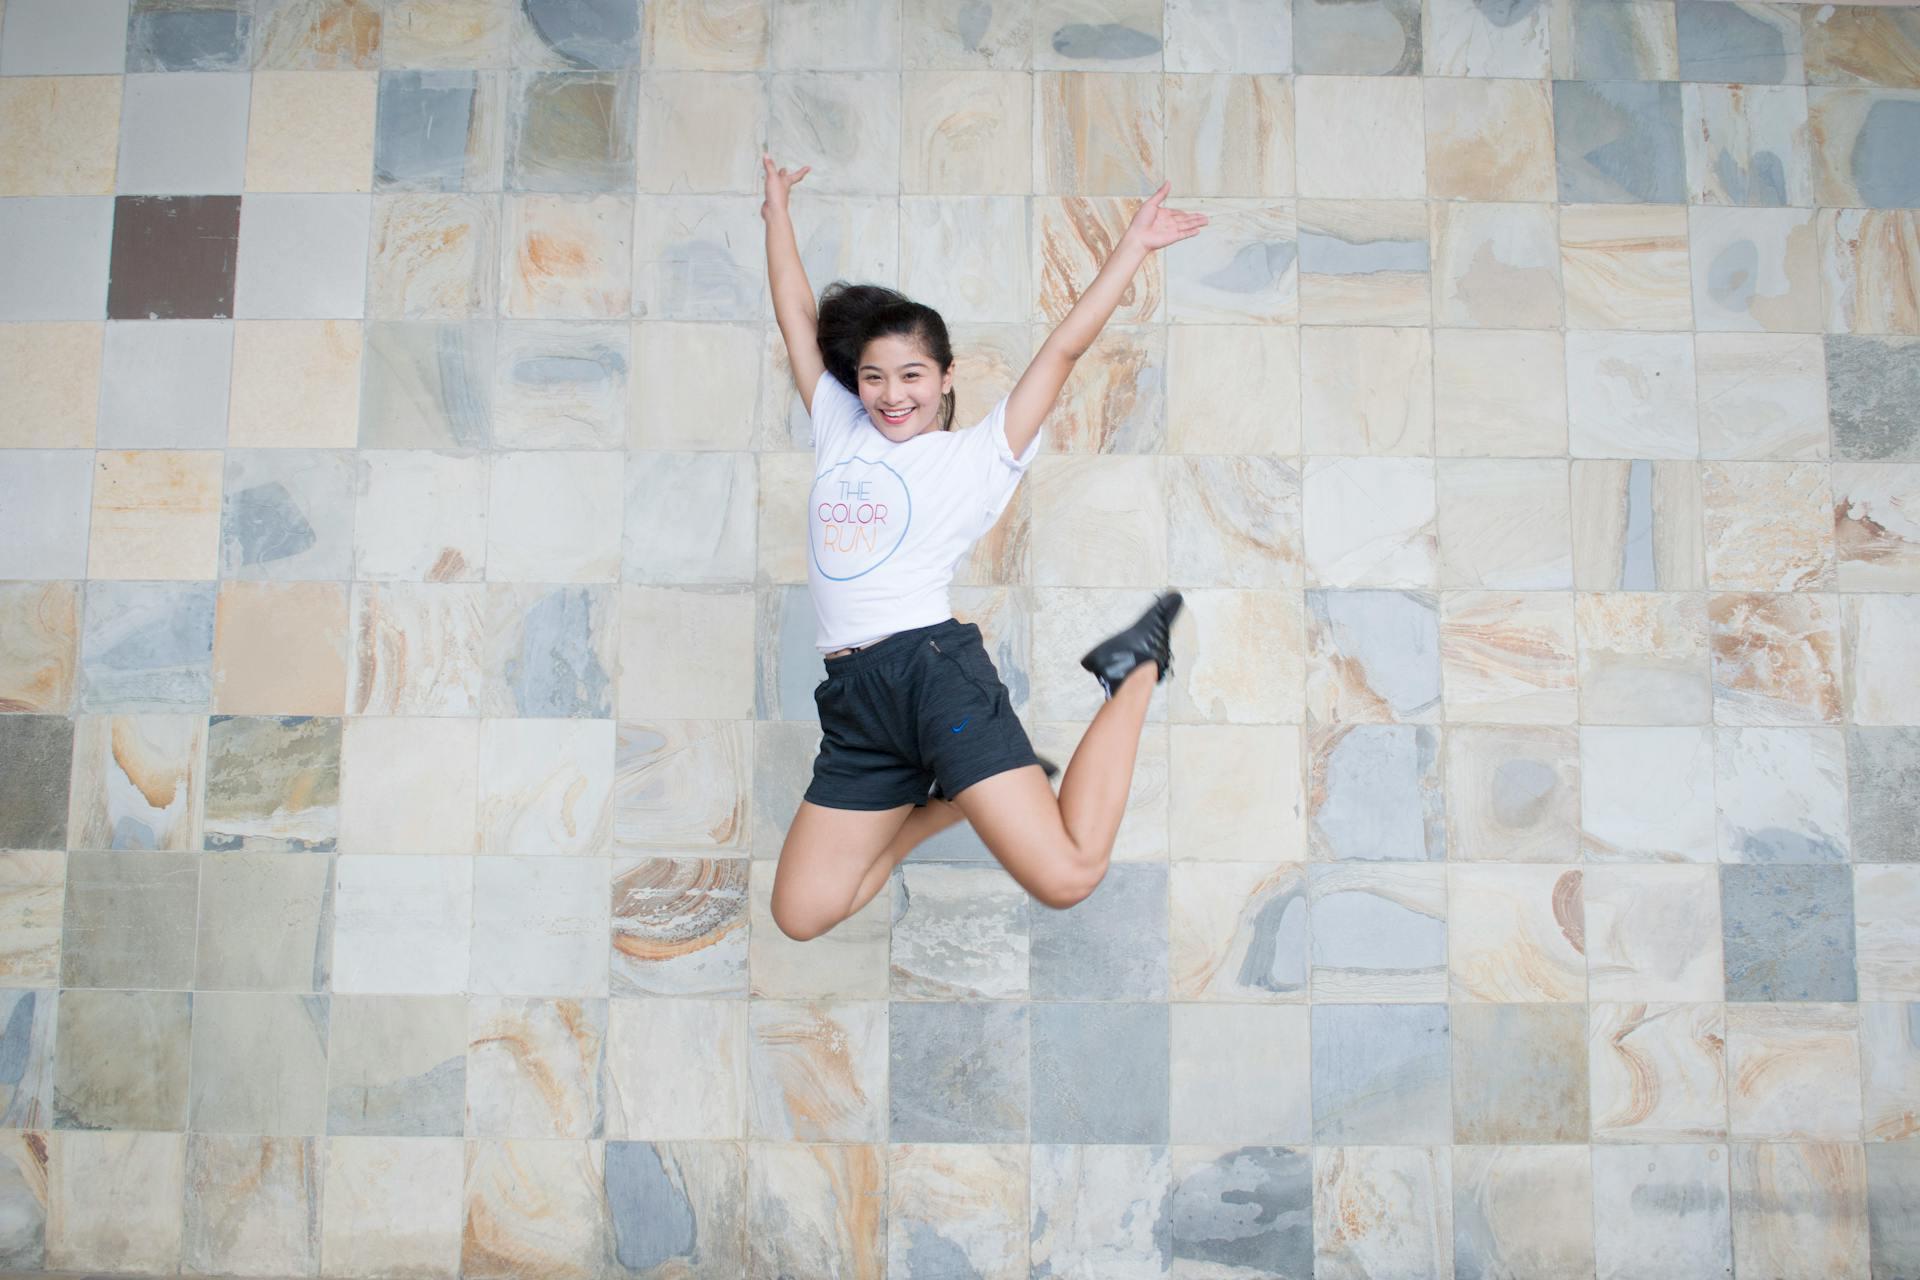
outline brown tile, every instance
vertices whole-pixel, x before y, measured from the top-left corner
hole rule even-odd
[[[116,202],[111,254],[108,313],[110,319],[228,318],[232,316],[241,198],[237,196],[200,196],[192,197],[120,197]]]

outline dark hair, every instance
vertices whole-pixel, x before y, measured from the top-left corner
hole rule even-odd
[[[858,396],[858,371],[862,354],[868,342],[881,336],[904,336],[918,343],[945,374],[954,362],[947,327],[938,312],[888,287],[833,281],[820,295],[817,320],[817,339],[826,368],[850,392]],[[942,398],[940,430],[951,430],[955,413],[955,394],[949,390]]]

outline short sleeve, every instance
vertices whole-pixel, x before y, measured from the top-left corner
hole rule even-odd
[[[860,399],[845,388],[831,372],[823,370],[811,399],[810,412],[813,430],[814,452],[816,458],[837,452],[867,419],[866,409]]]
[[[959,455],[981,503],[983,532],[997,520],[1016,490],[1020,480],[1039,451],[1044,430],[1037,432],[1022,454],[1014,455],[1007,437],[1005,420],[1008,398],[1004,397],[981,422],[958,433],[961,438]]]

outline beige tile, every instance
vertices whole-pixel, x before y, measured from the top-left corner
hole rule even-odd
[[[1679,461],[1626,461],[1578,459],[1572,465],[1575,585],[1582,591],[1655,591],[1698,590],[1705,586],[1701,485],[1697,466]]]
[[[632,199],[611,196],[583,198],[549,195],[506,198],[503,223],[505,278],[504,313],[511,318],[612,318],[628,316],[632,303],[632,250],[634,207]]]
[[[1566,590],[1574,586],[1568,463],[1563,459],[1441,459],[1437,464],[1437,482],[1441,588],[1489,587],[1522,590]]]
[[[214,709],[222,715],[340,715],[346,706],[347,585],[330,582],[277,583],[263,582],[230,582],[223,584],[217,604],[213,661]]]
[[[1589,1069],[1592,1135],[1598,1140],[1638,1142],[1698,1141],[1727,1135],[1726,1006],[1719,1003],[1594,1003],[1589,1006]]]
[[[123,81],[117,76],[17,76],[0,80],[0,197],[108,195],[115,189]]]
[[[1835,584],[1834,519],[1828,466],[1818,463],[1762,462],[1712,462],[1701,465],[1708,586],[1714,590],[1785,591],[1832,590]]]
[[[365,192],[371,189],[378,76],[371,72],[260,71],[254,74],[246,156],[246,190],[265,192]]]
[[[1305,197],[1384,199],[1418,199],[1427,195],[1423,128],[1411,127],[1423,118],[1421,82],[1417,77],[1358,77],[1302,76],[1295,78],[1298,192]]]
[[[1624,459],[1692,459],[1699,454],[1699,443],[1693,344],[1690,335],[1603,331],[1578,331],[1567,334],[1570,448],[1574,457]]]
[[[1165,381],[1166,349],[1164,331],[1158,327],[1138,326],[1117,327],[1111,324],[1104,329],[1070,375],[1045,425],[1042,453],[1153,453],[1162,451],[1165,435]]]
[[[1161,76],[1095,72],[1039,72],[1033,76],[1034,114],[1033,190],[1037,194],[1126,196],[1145,197],[1155,186],[1147,177],[1163,171],[1164,87]]]
[[[102,369],[103,327],[97,322],[0,325],[0,386],[7,388],[0,400],[0,448],[92,448]]]
[[[906,197],[900,202],[899,257],[899,290],[939,312],[950,323],[1016,322],[1026,319],[1032,307],[1026,290],[1029,282],[1022,273],[1007,270],[1007,245],[1024,243],[1028,216],[1025,199],[1010,196],[956,197]]]
[[[662,71],[640,77],[636,144],[638,191],[656,193],[703,192],[761,192],[764,179],[758,143],[767,133],[767,101],[758,76],[734,73]],[[790,158],[775,156],[776,164],[792,168]]]
[[[101,452],[96,455],[87,576],[94,578],[208,580],[217,577],[222,456],[218,451],[157,451]]]
[[[233,447],[353,448],[358,440],[362,326],[355,321],[240,321],[236,323],[227,443]]]
[[[625,719],[652,717],[746,719],[754,715],[755,636],[755,597],[751,590],[624,586],[621,590],[619,717]]]
[[[1166,498],[1157,480],[1157,459],[1141,456],[1083,456],[1038,458],[1027,477],[1034,514],[1034,586],[1127,586],[1145,588],[1166,581],[1168,566]]]
[[[1724,995],[1718,872],[1712,865],[1659,865],[1615,864],[1588,866],[1585,884],[1590,999],[1594,1000],[1719,1001]]]
[[[1490,329],[1434,329],[1435,452],[1439,456],[1515,457],[1564,455],[1567,451],[1567,403],[1564,342],[1559,332]]]
[[[1803,10],[1802,32],[1808,83],[1819,85],[1872,85],[1901,89],[1920,89],[1920,33],[1909,14],[1855,4],[1842,6],[1822,5]]]
[[[641,45],[646,66],[653,70],[756,71],[768,65],[769,11],[763,0],[654,0],[644,6]]]
[[[79,656],[79,584],[68,582],[17,582],[0,584],[0,713],[68,714],[72,710]]]
[[[1448,866],[1448,938],[1450,982],[1453,1000],[1500,1003],[1573,1002],[1586,1000],[1585,922],[1582,870],[1555,865],[1470,863]]]
[[[1435,203],[1433,207],[1432,254],[1434,321],[1439,326],[1558,329],[1564,321],[1555,210],[1551,204]]]
[[[1835,463],[1832,474],[1834,530],[1838,563],[1837,585],[1841,591],[1890,590],[1904,592],[1920,592],[1920,465],[1903,463]]]
[[[1431,456],[1433,449],[1432,356],[1430,332],[1423,328],[1312,327],[1301,330],[1302,419],[1305,425],[1303,452],[1316,455]]]
[[[485,455],[393,450],[366,450],[357,456],[356,504],[353,532],[355,546],[354,579],[446,582],[479,580],[485,567],[486,505],[489,461]]]
[[[902,89],[902,191],[909,194],[1025,195],[1032,191],[1031,113],[1034,105],[1030,77],[1018,72],[926,70],[904,78]]]
[[[507,63],[507,39],[516,7],[511,0],[385,0],[383,66],[387,69],[456,69],[501,67]]]
[[[1715,723],[1725,726],[1768,726],[1841,723],[1842,717],[1842,619],[1836,598],[1831,595],[1762,593],[1713,594],[1708,600]],[[1874,723],[1856,710],[1858,723]],[[1846,597],[1850,601],[1875,597]]]
[[[1299,319],[1309,325],[1399,325],[1425,327],[1431,320],[1428,217],[1425,201],[1300,201],[1298,207]]]
[[[495,312],[498,275],[498,201],[486,196],[451,194],[405,194],[375,198],[371,239],[367,309],[372,319],[460,319],[491,316]]]
[[[1792,1003],[1729,1003],[1727,1010],[1727,1056],[1731,1134],[1736,1137],[1777,1140],[1812,1139],[1858,1141],[1862,1123],[1857,1012],[1854,1004]]]
[[[347,854],[468,855],[477,848],[477,778],[480,720],[467,718],[352,716],[344,723],[341,750],[341,802],[339,852]],[[461,872],[455,883],[465,884],[471,872]],[[469,928],[459,930],[464,940]]]
[[[1859,997],[1865,1001],[1920,1001],[1920,866],[1856,866],[1854,894]]]
[[[1825,325],[1829,332],[1920,334],[1920,210],[1821,209],[1816,216],[1826,308]]]
[[[1566,290],[1568,327],[1583,329],[1688,329],[1693,323],[1686,209],[1679,205],[1570,205],[1561,210],[1560,227],[1562,269]]]
[[[1482,201],[1553,202],[1558,198],[1549,85],[1545,80],[1449,79],[1431,75],[1424,81],[1428,192],[1433,197]]]
[[[1870,1247],[1868,1164],[1865,1148],[1857,1143],[1762,1143],[1737,1143],[1732,1150],[1729,1172],[1732,1197],[1732,1246],[1742,1268],[1750,1273],[1838,1280],[1868,1280]]]
[[[1689,209],[1695,323],[1702,330],[1817,332],[1822,328],[1821,272],[1813,211],[1802,209],[1759,209],[1698,206]]]
[[[1439,638],[1445,713],[1448,723],[1539,724],[1572,724],[1578,715],[1574,598],[1567,592],[1519,591],[1450,591],[1442,594]],[[1483,851],[1477,856],[1519,860]],[[1542,781],[1546,775],[1535,772],[1532,781]]]
[[[1292,326],[1180,324],[1169,327],[1167,374],[1167,450],[1177,453],[1291,455],[1299,453],[1301,395],[1299,329]]]
[[[1596,725],[1703,725],[1711,718],[1708,619],[1705,599],[1693,594],[1607,591],[1576,596],[1576,621],[1579,645],[1581,722]]]
[[[1295,115],[1293,82],[1288,76],[1171,74],[1166,77],[1166,178],[1183,197],[1280,197],[1294,195],[1295,155]]]
[[[758,379],[741,373],[760,364],[763,333],[748,326],[647,321],[634,325],[632,372],[629,382],[628,448],[636,449],[749,449],[759,388]],[[777,329],[770,334],[771,343],[784,347]],[[784,390],[794,391],[789,378]]]
[[[1305,786],[1300,727],[1287,725],[1174,725],[1168,727],[1170,750],[1169,814],[1172,858],[1218,861],[1304,861],[1307,855],[1304,830]]]
[[[1708,458],[1819,460],[1829,454],[1825,346],[1818,336],[1724,333],[1699,333],[1695,340],[1701,454]]]
[[[166,1273],[178,1271],[183,1254],[189,1137],[184,1133],[140,1132],[91,1132],[68,1130],[43,1136],[54,1140],[38,1194],[47,1197],[44,1224],[44,1255],[52,1265],[82,1269]],[[127,993],[128,1010],[163,1026],[168,1019],[145,993]],[[90,1205],[113,1204],[113,1213],[88,1212]],[[184,1074],[185,1046],[180,1047],[181,1069]]]
[[[1304,720],[1305,626],[1302,595],[1296,591],[1254,591],[1218,589],[1187,592],[1185,609],[1175,625],[1174,651],[1193,655],[1167,678],[1167,713],[1174,723],[1297,724]],[[1098,705],[1099,689],[1094,687],[1094,705]]]
[[[1058,326],[1099,271],[1141,205],[1140,198],[1032,197],[1033,222],[1034,320]],[[1149,255],[1123,292],[1108,324],[1136,324],[1159,320],[1164,286],[1163,254]]]
[[[1846,686],[1849,713],[1855,723],[1865,725],[1920,725],[1920,665],[1912,660],[1912,637],[1920,633],[1920,595],[1849,595],[1842,598],[1845,612]]]

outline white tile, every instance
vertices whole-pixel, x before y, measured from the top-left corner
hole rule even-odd
[[[252,195],[245,198],[240,221],[235,316],[241,319],[358,319],[363,318],[371,197],[356,195]]]
[[[0,199],[0,322],[54,320],[101,320],[105,317],[114,201],[107,197]]]
[[[0,75],[119,74],[125,69],[129,0],[8,0],[0,30]]]
[[[226,423],[234,329],[230,321],[131,321],[107,323],[101,399],[96,442],[100,448],[139,449],[205,449],[225,446]]]
[[[118,192],[134,194],[232,194],[242,191],[251,78],[241,73],[181,73],[127,75],[124,91],[117,184]]]

